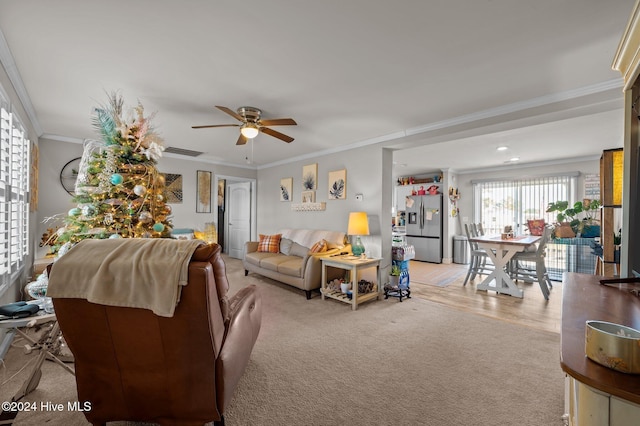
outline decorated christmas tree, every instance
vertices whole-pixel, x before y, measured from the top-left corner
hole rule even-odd
[[[156,134],[151,125],[152,116],[145,118],[143,106],[139,104],[127,116],[123,116],[123,98],[115,93],[110,95],[108,105],[94,109],[93,124],[103,140],[86,142],[79,168],[74,201],[78,205],[69,211],[62,228],[57,231],[52,246],[52,251],[62,255],[77,242],[87,238],[153,238],[170,236],[171,224],[169,217],[171,210],[164,200],[165,181],[155,166],[164,149],[162,139]]]

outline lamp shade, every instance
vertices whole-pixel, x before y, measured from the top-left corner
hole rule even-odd
[[[256,137],[258,135],[259,131],[258,127],[255,124],[251,123],[247,123],[242,125],[240,131],[243,136],[248,139],[252,139]]]
[[[347,234],[350,235],[369,235],[369,227],[368,220],[366,212],[351,212],[349,215],[348,229]]]

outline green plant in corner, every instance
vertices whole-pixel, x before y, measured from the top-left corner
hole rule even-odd
[[[596,216],[600,206],[600,200],[586,200],[576,202],[570,207],[568,201],[560,201],[549,203],[546,213],[557,212],[556,219],[559,224],[566,222],[569,223],[573,231],[577,234],[582,232],[586,226],[590,226],[596,223]]]
[[[617,233],[614,233],[613,240],[615,246],[620,246],[621,244],[621,229],[619,229]]]

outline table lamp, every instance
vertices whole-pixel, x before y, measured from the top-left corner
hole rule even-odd
[[[353,255],[357,256],[361,255],[366,251],[360,239],[360,235],[369,235],[369,227],[368,220],[366,212],[351,212],[349,215],[348,229],[347,234],[349,235],[356,236],[355,243],[352,244],[352,251]]]

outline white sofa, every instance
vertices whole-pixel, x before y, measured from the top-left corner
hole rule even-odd
[[[347,242],[347,238],[345,232],[322,230],[300,229],[282,229],[277,233],[282,235],[279,253],[258,252],[259,241],[251,241],[246,243],[243,261],[246,276],[250,271],[290,285],[305,291],[308,300],[311,296],[311,291],[321,288],[321,257],[348,252],[351,253],[351,247]],[[328,244],[328,250],[320,253],[309,253],[311,246],[324,239]],[[338,277],[330,276],[328,278],[332,279]],[[339,271],[331,271],[335,273],[342,273]]]

